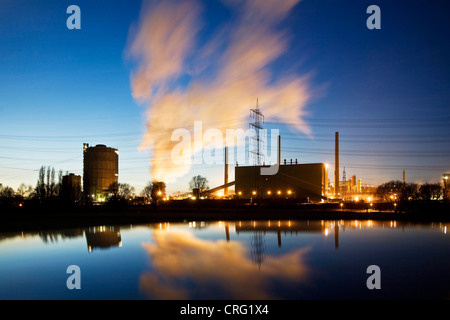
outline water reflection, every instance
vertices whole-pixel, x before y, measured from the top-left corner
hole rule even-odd
[[[79,238],[84,236],[86,240],[88,251],[91,252],[96,249],[108,249],[122,246],[121,231],[120,233],[121,227],[115,226],[93,226],[95,227],[84,228],[78,228],[58,230],[34,232],[8,233],[0,236],[0,241],[3,240],[20,237],[23,238],[32,237],[37,235],[45,244],[55,244],[59,242]]]
[[[298,235],[300,233],[323,233],[326,228],[323,221],[289,221],[241,221],[236,224],[236,234],[248,232],[256,233],[260,233],[263,235],[267,233],[273,232],[277,233],[278,245],[280,248],[282,244],[282,234]]]
[[[39,236],[42,241],[47,244],[52,243],[56,243],[60,241],[61,240],[72,239],[77,238],[83,236],[84,233],[82,229],[66,229],[68,230],[46,231],[42,231],[38,233]],[[23,237],[24,235],[22,232],[21,236]]]
[[[85,235],[89,252],[91,252],[95,249],[108,249],[114,247],[122,247],[122,242],[121,237],[120,228],[112,226],[109,227],[102,226],[96,227],[89,228],[85,231]]]
[[[61,284],[65,284],[66,278],[60,279],[68,264],[78,264],[85,271],[84,286],[93,290],[79,292],[86,298],[109,298],[192,299],[249,299],[348,298],[373,297],[365,286],[367,266],[374,263],[383,267],[383,289],[379,293],[388,298],[448,297],[449,239],[447,235],[448,223],[414,223],[395,221],[356,220],[302,221],[219,221],[213,222],[195,221],[180,223],[165,222],[136,226],[98,226],[51,231],[0,233],[0,274],[0,288],[14,287],[18,297],[34,297],[35,291],[52,298],[59,297]],[[40,272],[42,291],[37,291],[36,286],[25,283],[31,267]],[[13,293],[0,290],[0,298],[11,298]],[[123,279],[112,289],[111,279]],[[107,283],[110,290],[105,290],[101,283]],[[100,254],[105,250],[110,250],[112,254]]]
[[[246,233],[252,233],[254,244],[263,247],[265,246],[263,238],[266,233],[277,233],[278,248],[282,246],[282,236],[291,235],[297,235],[311,233],[321,233],[327,237],[333,232],[335,240],[335,249],[339,248],[339,236],[340,231],[345,232],[347,227],[353,230],[374,229],[401,229],[403,232],[406,229],[416,229],[420,228],[437,229],[443,234],[447,234],[448,227],[448,223],[435,222],[427,223],[388,221],[364,220],[343,220],[327,221],[321,220],[299,221],[288,220],[284,221],[247,221],[225,222],[221,221],[215,222],[193,221],[177,224],[184,225],[190,229],[206,229],[212,226],[217,225],[224,229],[226,242],[230,242],[231,237],[230,232],[230,226],[235,226],[235,234]],[[18,237],[23,238],[38,236],[44,243],[49,244],[81,237],[85,236],[89,252],[97,248],[108,248],[121,247],[122,243],[121,230],[132,229],[133,225],[126,225],[122,226],[95,226],[87,228],[78,228],[33,232],[22,232],[0,233],[0,241]],[[173,224],[166,222],[146,225],[147,228],[158,230],[165,230],[178,223]]]
[[[153,243],[142,243],[143,248],[149,253],[151,264],[151,270],[144,272],[141,276],[139,282],[140,289],[151,299],[219,299],[223,298],[242,299],[274,299],[279,298],[276,293],[275,286],[280,284],[296,286],[306,281],[310,271],[305,262],[305,255],[309,248],[302,248],[280,256],[270,255],[265,256],[263,268],[257,269],[249,256],[248,249],[243,243],[237,241],[207,240],[196,237],[192,231],[188,230],[153,230]]]

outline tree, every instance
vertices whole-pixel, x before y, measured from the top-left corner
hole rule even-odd
[[[17,190],[17,194],[24,198],[29,197],[33,194],[33,187],[30,185],[28,185],[28,186],[23,183],[21,183]]]
[[[45,184],[46,188],[46,197],[50,197],[51,195],[51,183],[50,179],[51,173],[51,168],[52,167],[48,166],[46,171],[47,173],[47,183]]]
[[[438,183],[426,183],[422,185],[421,185],[418,190],[419,196],[420,199],[425,201],[436,200],[443,196],[443,190],[442,186]]]
[[[166,185],[164,182],[160,181],[152,181],[147,183],[147,184],[142,191],[141,194],[144,197],[150,202],[155,205],[157,204],[158,200],[164,197],[165,197],[166,189]]]
[[[16,195],[14,191],[11,187],[7,186],[2,186],[2,184],[0,184],[0,207],[13,205],[12,204],[14,203],[14,199]]]
[[[200,193],[201,192],[206,190],[209,188],[207,184],[208,184],[208,180],[204,177],[200,175],[196,175],[198,176],[194,176],[189,183],[189,187],[191,191],[192,190],[198,189]]]
[[[58,175],[58,183],[57,183],[55,188],[58,195],[59,196],[61,196],[63,191],[63,182],[62,184],[63,176],[63,171],[61,170],[59,170]],[[78,191],[77,191],[78,193],[80,192]]]
[[[113,182],[109,187],[109,192],[113,194],[113,197],[118,197],[119,195],[119,183],[117,182]]]
[[[404,202],[416,200],[420,199],[419,198],[419,185],[414,183],[408,183],[403,186],[400,198],[401,201]]]
[[[119,183],[118,186],[118,196],[121,198],[128,200],[134,196],[135,188],[126,183]]]
[[[15,190],[8,186],[3,187],[0,183],[0,198],[5,199],[10,199],[14,198],[15,194]]]
[[[145,186],[141,192],[141,196],[145,198],[147,202],[151,202],[152,197],[151,197],[153,186],[152,182],[148,182],[146,186]]]
[[[398,180],[393,180],[378,186],[376,193],[385,201],[394,203],[397,202],[405,202],[418,199],[418,185],[414,183],[405,184]]]
[[[52,198],[59,196],[61,192],[62,182],[62,171],[59,171],[58,183],[56,183],[55,178],[55,169],[50,166],[46,167],[42,165],[39,171],[37,184],[35,188],[35,196],[40,200]]]
[[[39,171],[37,184],[35,190],[36,197],[41,200],[45,199],[47,196],[46,192],[45,175],[45,167],[43,166],[42,165]]]

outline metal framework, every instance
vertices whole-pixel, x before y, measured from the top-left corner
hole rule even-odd
[[[261,132],[263,129],[262,123],[264,123],[264,116],[261,112],[259,108],[259,102],[257,97],[256,109],[250,109],[250,115],[252,119],[253,117],[253,122],[249,124],[251,128],[255,130],[255,134],[252,138],[253,142],[253,148],[250,147],[250,153],[253,159],[253,166],[259,166],[263,165],[264,161],[264,155],[261,150],[263,146],[264,140],[262,137]]]

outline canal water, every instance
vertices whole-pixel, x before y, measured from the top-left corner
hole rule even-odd
[[[447,223],[412,223],[392,221],[252,221],[218,222],[187,221],[183,223],[160,223],[145,225],[93,226],[89,228],[0,234],[0,299],[130,299],[199,300],[222,299],[244,300],[253,299],[271,300],[354,299],[450,299],[450,237]]]

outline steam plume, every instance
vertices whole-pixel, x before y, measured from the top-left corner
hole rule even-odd
[[[282,121],[286,119],[293,121],[295,128],[308,135],[311,131],[303,121],[304,108],[310,98],[307,78],[296,75],[288,75],[274,80],[268,66],[288,50],[288,37],[284,32],[275,29],[300,0],[227,0],[223,2],[237,15],[232,24],[222,25],[213,37],[206,39],[202,32],[202,6],[196,0],[182,0],[178,1],[164,0],[150,3],[142,8],[141,17],[135,32],[131,34],[127,53],[138,64],[131,77],[132,94],[136,100],[147,105],[146,116],[147,131],[139,149],[152,149],[152,156],[150,160],[153,179],[163,180],[170,183],[189,172],[191,165],[176,165],[171,160],[171,151],[178,142],[171,141],[171,133],[178,128],[189,128],[193,126],[194,121],[203,121],[203,131],[213,126],[223,132],[239,119],[248,119],[249,109],[255,106],[256,98],[259,97],[265,117],[271,121]]]

